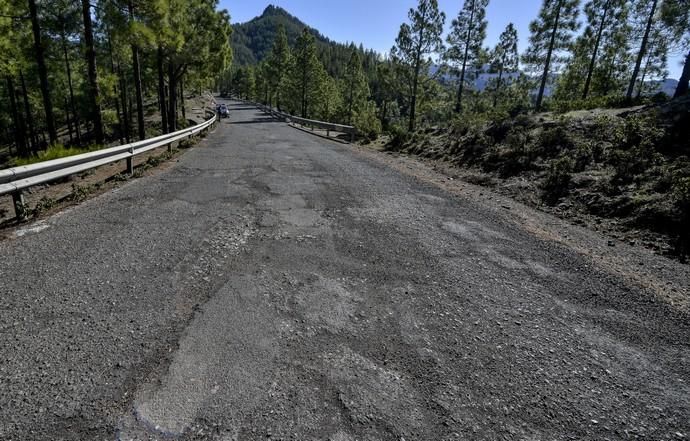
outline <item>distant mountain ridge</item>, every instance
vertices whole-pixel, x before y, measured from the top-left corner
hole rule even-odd
[[[481,69],[475,70],[471,68],[468,72],[468,81],[472,89],[481,92],[485,91],[493,81],[498,78],[498,73],[491,73],[489,65],[484,65]],[[646,92],[645,95],[653,95],[658,93],[662,93],[670,97],[673,96],[678,85],[679,80],[668,78],[663,80],[653,80],[645,82],[651,91]],[[433,64],[430,68],[430,75],[438,75],[440,80],[445,83],[449,84],[457,80],[457,76],[447,73],[439,74],[441,66]],[[504,72],[503,76],[503,80],[507,83],[514,81],[524,72],[520,71],[518,72]],[[551,82],[545,89],[545,96],[552,96],[554,90],[554,86]],[[551,75],[553,81],[558,78],[558,74],[555,73]],[[536,94],[536,90],[532,91]]]

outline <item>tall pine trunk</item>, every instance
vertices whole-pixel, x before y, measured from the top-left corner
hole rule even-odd
[[[18,110],[16,98],[16,92],[12,78],[8,75],[6,78],[8,94],[10,101],[10,107],[13,121],[15,142],[17,151],[20,156],[27,156],[27,148],[26,143],[24,122]]]
[[[560,0],[557,6],[557,10],[548,50],[544,69],[535,107],[535,111],[540,111],[542,106],[543,98],[546,85],[548,78],[552,56],[559,24],[562,5],[562,0]]]
[[[131,94],[127,94],[128,104],[127,102],[128,110],[128,123],[131,129],[131,127],[132,117],[134,113],[134,106]],[[130,131],[130,135],[133,139],[135,137],[134,136]]]
[[[606,24],[606,20],[610,7],[611,0],[607,0],[606,2],[597,34],[593,51],[588,68],[587,75],[583,92],[582,99],[587,99],[595,66],[599,48],[604,29]]]
[[[501,67],[499,71],[499,76],[498,76],[496,88],[494,92],[493,105],[494,108],[497,107],[498,101],[499,92],[501,87],[502,79],[504,68],[503,69],[504,64],[504,60],[501,65]]]
[[[457,104],[456,102],[455,112],[458,113],[462,110],[462,96],[464,88],[464,83],[465,79],[467,62],[469,53],[469,46],[471,39],[474,18],[475,6],[475,0],[472,1],[470,19],[468,25],[468,30],[466,39],[465,44],[465,49],[463,58],[463,62],[461,71],[460,82],[458,91]]]
[[[639,99],[641,96],[643,92],[644,86],[644,81],[645,81],[651,60],[651,56],[646,58],[647,59],[641,71],[640,79],[638,82],[636,98]]]
[[[158,87],[159,103],[161,115],[162,129],[163,133],[169,133],[168,124],[166,102],[165,84],[164,61],[164,57],[163,50],[160,45],[157,50],[157,59],[158,81]]]
[[[69,144],[69,145],[73,145],[74,141],[73,132],[73,123],[72,118],[70,114],[70,109],[69,100],[66,96],[64,99],[64,104],[66,123],[68,128]]]
[[[423,28],[419,30],[418,36],[419,40],[415,51],[414,74],[412,88],[412,93],[410,107],[410,111],[408,129],[409,133],[415,131],[416,121],[416,114],[417,98],[419,83],[419,78],[421,67],[422,44],[424,30]],[[425,10],[421,20],[423,23],[426,19],[426,10]]]
[[[690,50],[686,57],[683,70],[676,90],[674,94],[674,98],[678,98],[687,94],[688,93],[690,78]]]
[[[118,121],[118,134],[120,142],[124,144],[124,126],[123,117],[121,116],[120,101],[118,96],[119,94],[118,90],[120,86],[119,84],[114,87],[115,97],[116,113]],[[111,73],[117,77],[118,72],[116,69],[115,64],[110,33],[108,30],[108,47]]]
[[[24,107],[25,116],[25,120],[27,124],[29,132],[29,137],[31,144],[31,149],[35,155],[38,152],[36,132],[35,131],[33,117],[31,110],[25,79],[22,71],[20,69],[20,79],[22,91]]]
[[[306,63],[302,68],[301,94],[301,118],[307,118],[306,111],[307,113],[307,68]]]
[[[168,89],[169,93],[168,114],[168,128],[171,133],[177,131],[177,85],[175,69],[175,65],[173,61],[168,62]]]
[[[47,127],[51,144],[56,143],[58,139],[55,125],[52,102],[48,78],[47,68],[45,62],[44,48],[41,39],[41,32],[37,9],[35,0],[28,0],[29,10],[32,24],[32,28],[34,43],[34,53],[37,65],[41,91],[43,100],[43,104],[46,117],[46,127]]]
[[[180,99],[180,105],[182,116],[185,122],[186,122],[186,111],[185,107],[184,88],[184,76],[182,76],[179,81],[179,85],[180,91],[179,95]]]
[[[76,140],[78,145],[81,145],[81,139],[79,115],[76,108],[71,68],[71,62],[70,64],[67,48],[67,40],[64,32],[62,35],[62,45],[65,62],[65,66],[68,83],[69,95],[69,106],[71,110],[75,129]],[[71,135],[71,129],[70,131],[70,137]]]
[[[144,140],[146,136],[145,131],[142,85],[141,72],[138,46],[135,44],[131,44],[133,71],[137,108],[137,121],[138,135],[140,140]],[[130,22],[134,22],[134,13],[132,0],[128,0],[128,9]]]
[[[380,117],[381,124],[384,131],[388,131],[388,122],[387,118],[388,108],[388,100],[383,100]]]
[[[128,95],[127,84],[122,72],[120,64],[117,68],[120,86],[120,100],[122,108],[123,122],[123,128],[125,139],[127,143],[131,142],[130,121],[131,120],[130,115],[128,111]]]
[[[647,47],[652,26],[654,21],[658,0],[651,0],[653,1],[651,10],[647,22],[644,35],[641,44],[631,79],[628,88],[626,96],[627,100],[630,101],[633,95],[638,76],[640,72],[641,66],[647,51]]]
[[[96,65],[96,54],[94,45],[93,26],[91,17],[90,4],[89,0],[82,0],[82,9],[84,25],[84,41],[86,49],[86,60],[88,68],[89,93],[90,115],[94,133],[94,140],[99,145],[104,143],[103,121],[100,107],[100,103],[97,68]]]
[[[412,133],[415,129],[416,121],[416,110],[418,89],[420,66],[420,58],[419,55],[415,64],[412,92],[410,107],[410,111],[408,127],[408,131]]]
[[[353,114],[353,106],[354,84],[354,78],[349,85],[348,106],[348,116],[347,125],[351,125],[352,118]]]
[[[282,111],[281,106],[281,86],[280,82],[277,83],[276,92],[276,107],[279,112],[281,112]],[[278,78],[282,78],[282,71],[279,71],[278,76]]]

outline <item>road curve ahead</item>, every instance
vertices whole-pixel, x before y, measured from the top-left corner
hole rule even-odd
[[[462,193],[454,194],[383,164],[374,154],[315,137],[269,119],[250,106],[230,102],[231,118],[173,165],[22,230],[0,242],[0,439],[5,440],[378,440],[506,440],[635,439],[674,440],[690,438],[690,317],[687,310],[655,295],[653,289],[566,246],[539,235],[490,206]],[[687,267],[658,259],[640,264],[663,265],[681,280],[679,296],[688,294]]]

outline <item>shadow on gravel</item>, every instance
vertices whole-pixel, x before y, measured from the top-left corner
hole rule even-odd
[[[242,104],[227,104],[227,108],[238,111],[247,110],[258,110],[257,107],[253,106],[249,106]]]
[[[280,122],[276,119],[272,118],[258,118],[251,120],[237,121],[230,123],[234,125],[253,124],[267,123],[276,122]]]

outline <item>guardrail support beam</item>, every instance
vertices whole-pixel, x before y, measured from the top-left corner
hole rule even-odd
[[[126,159],[126,173],[130,175],[134,174],[133,158],[131,157]]]
[[[16,218],[19,222],[25,219],[26,215],[25,201],[23,193],[20,191],[16,191],[18,192],[12,193],[13,204],[15,211]]]

